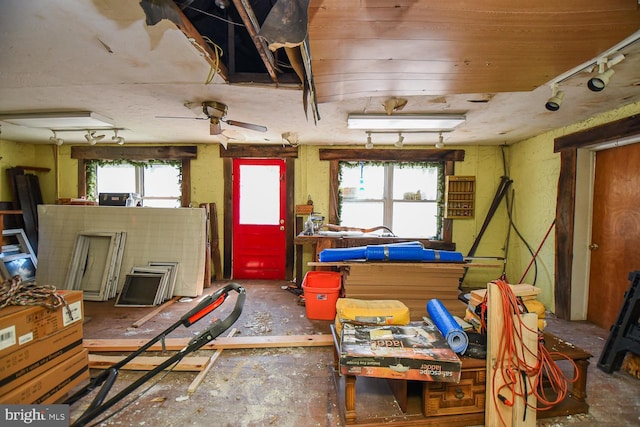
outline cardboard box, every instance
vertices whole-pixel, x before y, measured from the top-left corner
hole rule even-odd
[[[58,401],[70,390],[82,382],[89,379],[90,375],[88,365],[88,350],[84,349],[73,356],[68,358],[48,371],[13,389],[6,394],[0,395],[0,404],[41,404],[54,403]]]
[[[83,308],[82,291],[62,290],[58,291],[66,300],[68,308],[63,306],[53,310],[40,306],[10,306],[0,309],[0,357],[13,352],[20,348],[32,344],[35,340],[49,336],[76,322],[82,323],[83,317]]]
[[[10,354],[0,357],[0,395],[6,393],[24,383],[56,366],[63,361],[81,351],[82,347],[83,331],[81,322],[75,322],[70,326],[48,337],[37,340],[30,345],[22,347]]]
[[[454,351],[450,348],[445,339],[436,327],[420,322],[412,322],[407,325],[361,326],[345,324],[341,335],[340,368],[341,374],[373,377],[424,381],[459,382],[462,363]]]

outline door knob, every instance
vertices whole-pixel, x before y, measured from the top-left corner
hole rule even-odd
[[[597,250],[599,248],[598,244],[594,243],[593,243],[589,245],[589,249],[593,251],[593,250]]]

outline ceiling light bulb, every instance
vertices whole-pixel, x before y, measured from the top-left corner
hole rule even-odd
[[[562,101],[564,97],[564,92],[562,91],[556,91],[558,92],[554,93],[552,97],[548,99],[545,105],[545,108],[550,111],[558,111],[562,103]]]
[[[368,132],[367,141],[365,145],[365,148],[367,149],[371,149],[373,148],[372,137],[371,139],[371,134],[372,133]]]
[[[589,80],[587,84],[588,88],[592,91],[597,92],[604,90],[608,83],[611,77],[614,73],[614,70],[610,68],[606,71],[597,75]]]

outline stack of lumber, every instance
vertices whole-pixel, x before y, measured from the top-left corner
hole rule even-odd
[[[0,309],[0,401],[4,404],[46,404],[59,402],[74,387],[89,379],[88,352],[83,346],[83,299],[81,291],[59,291],[66,301],[67,305],[52,309],[41,306],[8,306]]]
[[[545,314],[545,308],[543,304],[537,300],[537,295],[541,294],[541,289],[528,284],[509,285],[513,291],[515,296],[520,298],[529,313],[536,313],[538,317],[538,329],[542,331],[546,327]],[[478,289],[471,291],[468,305],[464,316],[464,320],[472,324],[476,330],[480,330],[480,325],[481,321],[480,314],[480,308],[486,297],[487,289]]]
[[[458,288],[460,279],[464,273],[465,263],[416,263],[394,262],[375,262],[357,263],[343,263],[346,274],[343,281],[345,297],[349,298],[367,300],[384,300],[393,299],[398,300],[405,304],[410,310],[411,320],[419,320],[428,315],[426,308],[427,302],[435,298],[440,300],[452,315],[464,316],[465,306],[458,299],[459,292]]]

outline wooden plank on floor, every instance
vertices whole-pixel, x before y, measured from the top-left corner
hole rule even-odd
[[[197,388],[204,379],[208,373],[222,353],[224,349],[218,349],[211,357],[208,361],[205,366],[196,377],[189,386],[187,390],[188,394],[191,395],[195,392]],[[234,327],[226,337],[233,337],[238,330]]]
[[[163,310],[170,305],[177,301],[181,297],[176,296],[169,300],[164,303],[146,315],[132,324],[132,328],[137,328],[148,321],[150,319],[154,317]]]
[[[333,340],[331,334],[323,334],[320,335],[263,336],[231,337],[219,337],[209,343],[200,348],[210,350],[225,349],[279,348],[290,347],[318,347],[333,346]],[[142,339],[83,339],[83,346],[92,352],[129,351],[133,351],[137,350],[148,342],[148,340]],[[175,351],[181,350],[188,344],[191,338],[165,338],[165,349]],[[162,346],[159,342],[150,347],[148,351],[162,351]]]
[[[149,371],[155,368],[166,361],[170,357],[150,356],[138,356],[119,369],[126,370]],[[176,367],[171,370],[175,371],[193,371],[198,372],[202,371],[208,362],[210,357],[202,356],[186,357],[181,360]],[[100,369],[107,369],[124,359],[127,356],[114,356],[93,354],[89,353],[89,368]]]

